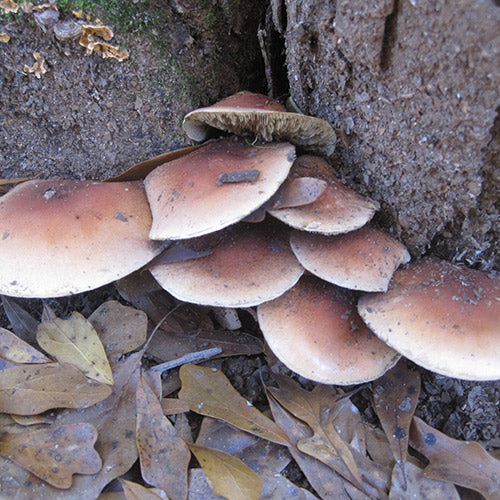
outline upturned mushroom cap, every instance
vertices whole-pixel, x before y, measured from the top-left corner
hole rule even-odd
[[[356,290],[371,291],[386,291],[392,276],[399,265],[409,262],[410,256],[406,248],[401,243],[382,231],[369,226],[347,233],[335,236],[327,236],[314,233],[299,231],[292,231],[290,241],[292,249],[298,259],[307,270],[324,280],[340,286]]]
[[[379,377],[396,363],[400,355],[377,338],[366,326],[357,313],[354,294],[311,276],[304,276],[295,286],[277,299],[258,306],[258,320],[264,336],[272,351],[286,366],[300,375],[320,383],[347,385],[365,382]]]
[[[216,129],[239,135],[246,135],[251,134],[265,141],[286,140],[311,151],[328,155],[334,152],[336,137],[334,130],[330,124],[324,120],[297,113],[287,112],[286,108],[277,101],[264,95],[243,91],[227,98],[211,106],[198,109],[188,113],[184,119],[183,127],[187,135],[195,141],[203,141],[208,137],[212,129]]]
[[[196,259],[164,263],[161,256],[149,267],[153,275],[163,288],[180,300],[199,304],[224,307],[250,307],[275,298],[283,293],[295,284],[304,271],[290,249],[287,235],[266,225],[240,224],[222,232],[220,241],[210,255]]]
[[[362,297],[358,305],[360,314],[377,336],[402,354],[423,367],[446,376],[471,380],[491,380],[500,378],[500,275],[468,269],[435,259],[423,261],[396,272],[387,293],[369,294]]]
[[[378,207],[376,203],[363,197],[337,180],[332,168],[325,160],[319,157],[308,155],[301,156],[295,161],[291,175],[316,177],[326,181],[328,185],[315,202],[299,207],[267,210],[272,216],[297,229],[331,235],[348,232],[359,228],[366,224],[373,216]]]
[[[57,297],[86,291],[114,281],[143,266],[161,251],[162,246],[147,239],[151,221],[151,215],[142,183],[136,182],[110,183],[66,180],[62,181],[29,181],[17,186],[0,199],[0,294],[31,298]]]
[[[295,153],[294,147],[288,143],[269,143],[252,146],[237,138],[230,138],[212,142],[188,155],[158,167],[148,175],[145,181],[146,190],[153,216],[153,222],[150,237],[157,240],[194,238],[222,229],[239,221],[254,211],[271,197],[285,180],[293,162]]]

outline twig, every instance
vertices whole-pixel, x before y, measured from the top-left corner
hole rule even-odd
[[[214,347],[206,350],[190,353],[176,359],[162,363],[151,368],[152,371],[158,371],[162,373],[169,370],[180,366],[184,364],[197,362],[205,360],[222,353],[222,348],[218,347]]]

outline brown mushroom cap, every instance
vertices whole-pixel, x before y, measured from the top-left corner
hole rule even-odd
[[[195,141],[204,141],[208,136],[211,129],[223,130],[238,135],[253,134],[265,141],[284,140],[318,153],[329,155],[334,152],[336,137],[334,130],[330,124],[324,120],[297,113],[288,112],[279,102],[264,95],[243,91],[227,98],[211,106],[198,109],[191,112],[184,118],[183,127],[188,136]]]
[[[258,320],[264,336],[272,351],[286,366],[300,375],[320,383],[347,385],[365,382],[379,377],[396,363],[400,355],[381,341],[368,329],[359,316],[356,310],[354,294],[311,276],[304,276],[295,286],[277,299],[258,306]]]
[[[278,232],[267,225],[240,224],[222,232],[220,241],[211,254],[197,259],[166,263],[162,263],[161,255],[150,267],[151,272],[160,285],[177,298],[183,301],[206,305],[225,307],[247,307],[256,305],[279,296],[295,284],[304,271],[290,249],[287,235]]]
[[[269,143],[252,146],[237,138],[230,138],[212,142],[188,155],[158,167],[148,175],[145,181],[146,190],[153,216],[153,223],[150,234],[150,238],[162,240],[194,238],[222,229],[239,221],[254,211],[271,197],[285,180],[294,159],[294,147],[288,143]],[[238,175],[242,175],[243,182],[220,182],[220,178],[226,174],[232,175],[237,179]],[[254,174],[256,171],[258,176],[245,181],[246,173]]]
[[[423,367],[446,376],[471,380],[491,380],[500,378],[500,275],[473,270],[433,258],[399,270],[395,273],[388,292],[384,294],[367,294],[360,299],[358,308],[363,319],[378,336],[402,354]]]
[[[406,263],[410,260],[410,256],[404,245],[382,231],[369,226],[365,226],[360,229],[347,233],[335,236],[330,236],[300,231],[293,231],[290,240],[292,249],[298,259],[307,270],[324,280],[340,286],[356,290],[371,291],[386,291],[392,276],[399,265]]]
[[[360,228],[370,220],[378,208],[376,203],[363,197],[348,187],[338,181],[331,166],[322,158],[310,155],[301,156],[295,161],[291,175],[316,177],[325,180],[328,184],[324,192],[313,202],[304,206],[298,207],[267,210],[272,216],[297,229],[331,235],[348,232]]]
[[[161,251],[161,245],[148,239],[148,234],[151,223],[151,215],[142,183],[138,182],[108,183],[70,180],[60,181],[29,181],[17,186],[0,199],[0,294],[31,298],[57,297],[86,291],[114,281],[143,266]]]

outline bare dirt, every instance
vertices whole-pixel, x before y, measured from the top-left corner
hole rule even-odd
[[[498,248],[498,168],[494,168],[498,123],[496,115],[498,80],[490,55],[499,51],[488,31],[500,9],[488,1],[477,2],[466,15],[481,27],[456,47],[443,42],[464,28],[448,21],[452,34],[441,30],[444,13],[437,12],[432,33],[441,32],[441,38],[431,38],[420,45],[408,38],[387,42],[384,29],[403,30],[420,2],[395,2],[371,13],[375,22],[362,24],[373,39],[374,54],[363,48],[357,61],[352,54],[361,49],[353,44],[354,34],[346,33],[340,49],[333,41],[336,2],[323,2],[314,10],[312,3],[288,1],[288,17],[275,6],[275,19],[281,19],[281,28],[267,20],[267,46],[280,52],[267,69],[267,82],[276,94],[289,91],[305,112],[327,119],[350,134],[349,147],[339,144],[335,165],[348,183],[383,203],[378,222],[403,240],[415,254],[432,253],[451,259],[459,254],[478,267],[493,268]],[[115,14],[97,10],[91,14],[106,23],[116,23],[114,43],[127,49],[131,55],[124,63],[87,54],[77,41],[59,42],[51,32],[44,32],[29,14],[0,16],[0,32],[7,32],[11,41],[0,45],[0,178],[24,177],[105,179],[149,157],[189,144],[180,127],[184,113],[242,89],[266,91],[266,73],[256,36],[259,23],[265,24],[261,2],[215,1],[198,2],[195,10],[189,0],[139,1],[119,24]],[[500,447],[500,382],[480,383],[459,381],[423,371],[423,392],[417,413],[429,424],[456,438],[480,440],[490,449]],[[237,389],[258,406],[265,403],[256,356],[229,358],[221,365]],[[112,285],[95,292],[49,302],[62,316],[75,309],[88,316],[105,299],[118,297]],[[418,60],[433,67],[434,76],[422,82],[417,75],[407,81],[400,72]],[[33,63],[33,52],[40,52],[49,70],[39,79],[22,68]],[[357,400],[369,418],[374,418],[369,389],[363,389]],[[348,22],[347,2],[337,2],[343,13],[335,22]],[[36,314],[41,312],[41,303],[18,301]],[[0,326],[10,327],[4,313],[0,309]],[[431,63],[422,60],[431,47],[434,52]],[[289,73],[281,66],[286,56]],[[465,80],[453,80],[460,73]],[[397,89],[400,99],[392,99]],[[423,19],[432,14],[420,12]],[[417,47],[413,60],[409,54]]]

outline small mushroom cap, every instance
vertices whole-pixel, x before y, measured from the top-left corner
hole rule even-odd
[[[288,143],[269,143],[252,146],[237,138],[230,138],[212,142],[185,156],[157,168],[147,176],[145,182],[146,190],[153,216],[153,222],[150,234],[150,238],[160,240],[193,238],[217,231],[235,223],[247,216],[272,197],[286,178],[293,162],[295,153],[294,147]],[[220,182],[220,178],[226,174],[243,176],[241,182]],[[244,176],[247,172],[251,174],[258,173],[257,179],[251,178],[247,181]]]
[[[294,164],[291,175],[316,177],[325,180],[328,184],[324,191],[317,200],[304,206],[288,208],[267,210],[272,216],[297,229],[331,235],[348,232],[359,228],[366,224],[373,216],[378,207],[376,203],[363,197],[337,180],[332,168],[325,160],[319,157],[308,155],[298,157]]]
[[[359,316],[356,310],[354,294],[311,276],[304,276],[295,286],[277,299],[258,306],[258,320],[264,336],[272,351],[286,366],[300,375],[320,383],[347,385],[361,383],[378,378],[398,361],[400,355],[381,341],[368,329]]]
[[[290,241],[292,249],[300,262],[307,270],[324,280],[340,286],[356,290],[371,291],[386,291],[392,276],[399,265],[409,262],[410,256],[406,248],[399,242],[384,232],[369,226],[365,226],[360,229],[347,233],[335,236],[327,236],[310,232],[296,231],[292,232]]]
[[[221,240],[210,255],[196,259],[166,263],[162,263],[161,256],[151,264],[150,271],[163,288],[180,300],[199,304],[223,307],[250,307],[275,298],[283,293],[296,283],[304,271],[290,249],[287,235],[266,225],[240,224],[222,232]]]
[[[364,320],[381,339],[405,356],[423,367],[443,375],[470,380],[491,380],[500,378],[500,275],[473,270],[432,258],[396,271],[388,292],[384,294],[367,294],[359,300],[359,311]]]
[[[63,181],[29,181],[17,186],[0,199],[0,294],[30,298],[57,297],[86,291],[114,281],[132,272],[146,264],[162,250],[162,246],[149,240],[148,234],[151,223],[151,215],[142,183],[136,182],[112,183],[67,180]]]
[[[324,120],[297,113],[288,112],[279,102],[264,95],[243,91],[227,98],[211,106],[198,109],[191,112],[184,118],[183,127],[188,136],[195,141],[203,141],[208,137],[212,129],[217,129],[238,135],[253,134],[265,141],[273,141],[286,140],[314,152],[329,155],[334,151],[336,139],[335,131],[330,124]]]

